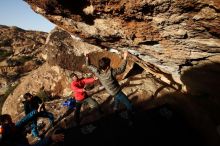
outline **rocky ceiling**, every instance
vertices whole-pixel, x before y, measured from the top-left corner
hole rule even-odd
[[[126,49],[133,54],[132,59],[146,70],[152,73],[157,77],[171,84],[174,82],[182,84],[181,76],[186,71],[200,64],[211,63],[220,63],[220,4],[220,0],[74,0],[25,0],[31,7],[34,11],[42,15],[55,24],[77,38],[79,38],[83,41],[96,46],[109,49],[113,48],[120,51]]]

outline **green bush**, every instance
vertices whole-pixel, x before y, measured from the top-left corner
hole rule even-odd
[[[6,99],[9,95],[10,94],[11,94],[18,85],[20,83],[15,83],[17,84],[11,85],[9,86],[6,91],[4,95],[5,98],[6,96]]]
[[[2,60],[11,55],[12,53],[12,52],[4,50],[0,50],[0,60]]]
[[[21,57],[14,59],[12,58],[7,60],[8,65],[11,66],[18,66],[22,65],[26,62],[32,59],[34,57],[30,56],[21,56]]]

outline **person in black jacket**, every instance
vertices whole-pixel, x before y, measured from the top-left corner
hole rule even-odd
[[[37,124],[37,117],[45,117],[49,118],[49,120],[52,127],[54,122],[54,117],[52,113],[46,111],[45,106],[44,108],[44,104],[40,98],[29,93],[25,93],[24,96],[25,101],[22,103],[24,103],[24,107],[25,115],[26,115],[35,110],[39,111],[37,116],[33,121],[31,125],[32,133],[32,134],[34,137],[38,137],[39,141],[40,140],[39,131],[38,133]]]

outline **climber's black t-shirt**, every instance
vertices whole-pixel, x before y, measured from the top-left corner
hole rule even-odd
[[[27,101],[22,102],[24,103],[24,107],[25,113],[26,115],[32,111],[35,110],[39,109],[38,108],[40,103],[41,105],[42,101],[38,96],[34,96],[31,100],[32,101],[25,100]]]

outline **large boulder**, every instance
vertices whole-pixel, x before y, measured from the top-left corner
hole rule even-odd
[[[218,0],[160,0],[120,0],[116,1],[96,0],[70,1],[28,0],[24,0],[33,7],[31,8],[36,12],[46,17],[46,18],[74,36],[79,38],[83,41],[104,48],[114,48],[120,50],[128,49],[133,54],[146,63],[142,66],[147,66],[145,70],[150,70],[159,78],[168,83],[183,84],[181,78],[183,68],[190,68],[196,65],[196,62],[207,60],[212,56],[218,56],[220,51],[220,40],[219,42],[220,31],[219,27],[220,21],[220,16],[219,12],[220,8],[220,4]]]

